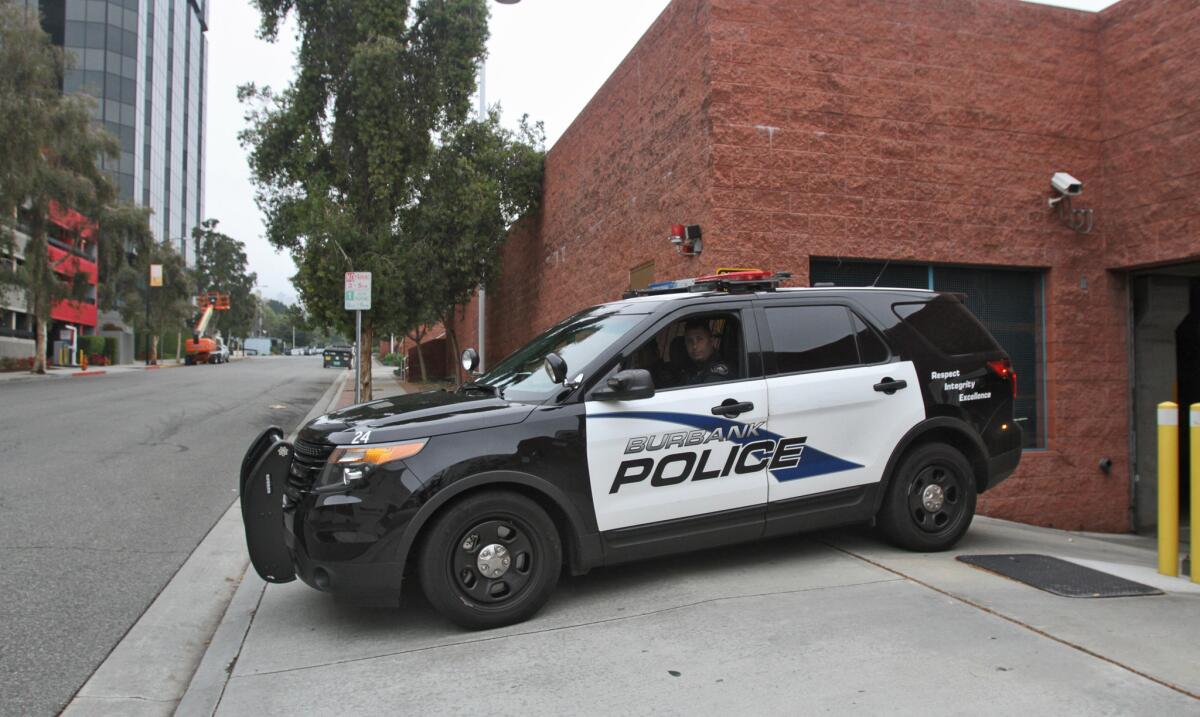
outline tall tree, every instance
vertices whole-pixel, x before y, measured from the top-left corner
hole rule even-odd
[[[491,111],[485,120],[467,122],[443,135],[420,186],[417,202],[404,214],[404,224],[413,240],[405,245],[406,266],[423,276],[418,293],[410,298],[410,311],[397,319],[435,317],[443,322],[455,356],[459,350],[453,329],[456,308],[468,302],[478,287],[492,282],[500,265],[500,252],[511,226],[518,218],[536,207],[541,197],[544,159],[544,134],[541,124],[530,125],[524,117],[517,132],[501,128],[497,111]],[[401,333],[411,331],[413,323],[399,327]]]
[[[11,222],[19,209],[28,234],[24,265],[0,272],[0,286],[14,287],[23,293],[36,327],[34,373],[45,373],[47,326],[53,306],[66,299],[81,299],[86,286],[85,275],[76,272],[71,282],[63,282],[58,275],[72,255],[68,253],[52,263],[48,243],[53,202],[95,219],[116,195],[115,187],[98,164],[102,157],[116,158],[120,149],[117,139],[91,121],[91,99],[81,95],[60,94],[65,63],[62,50],[52,45],[34,13],[6,1],[0,5],[0,100],[0,135],[3,139],[0,155],[0,216]],[[15,255],[17,239],[10,227],[0,227],[0,254]]]
[[[255,315],[255,307],[252,292],[257,279],[256,273],[247,271],[247,260],[244,243],[218,231],[218,220],[208,218],[191,232],[196,242],[197,251],[194,277],[198,292],[215,291],[230,294],[230,310],[221,312],[220,321],[225,334],[248,335]]]
[[[240,97],[251,104],[249,128],[243,134],[258,187],[257,199],[267,218],[268,238],[275,246],[291,250],[300,270],[293,280],[305,305],[318,323],[351,330],[351,316],[342,309],[342,273],[349,270],[372,271],[374,288],[391,286],[407,279],[396,251],[404,239],[397,215],[414,200],[414,188],[433,150],[432,135],[463,120],[468,113],[476,69],[485,52],[488,8],[483,0],[253,0],[262,14],[261,36],[274,40],[287,15],[294,14],[300,42],[297,76],[288,88],[279,94],[252,86],[241,87]],[[373,299],[373,310],[364,315],[364,337],[359,349],[367,366],[376,318],[404,310],[394,303],[393,294],[380,291]],[[360,376],[364,397],[371,399],[370,371]]]
[[[108,246],[109,255],[101,255],[100,267],[101,275],[109,277],[103,283],[99,305],[108,308],[117,308],[124,321],[146,337],[147,361],[156,362],[158,353],[158,337],[163,331],[180,331],[196,312],[194,301],[196,290],[193,278],[186,269],[182,256],[169,244],[156,242],[149,227],[149,209],[120,203],[102,215],[101,226],[105,236],[102,246]],[[162,264],[163,286],[150,287],[151,264]]]

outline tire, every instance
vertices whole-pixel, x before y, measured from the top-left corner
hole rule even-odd
[[[490,629],[521,622],[530,618],[543,606],[556,586],[562,567],[561,541],[554,523],[541,507],[528,498],[511,492],[490,491],[471,495],[452,505],[436,518],[423,539],[418,557],[418,576],[424,594],[436,610],[458,625],[468,629]],[[490,564],[503,571],[497,579],[481,574],[481,561],[489,556],[486,550],[495,546],[506,548],[506,554],[499,558],[493,551]],[[507,566],[500,562],[505,558],[511,561]]]
[[[885,537],[896,546],[919,552],[932,552],[948,550],[958,542],[969,527],[975,512],[977,492],[974,471],[962,453],[947,444],[929,443],[914,447],[903,457],[891,479],[878,518],[878,523]]]

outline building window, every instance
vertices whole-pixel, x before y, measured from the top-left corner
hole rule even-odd
[[[967,306],[1009,354],[1018,377],[1018,392],[1015,405],[1015,418],[1022,428],[1025,448],[1044,448],[1046,444],[1045,397],[1044,389],[1045,365],[1043,292],[1044,272],[1038,270],[932,265],[812,258],[809,278],[813,285],[826,283],[841,286],[872,286],[928,289],[964,294]]]
[[[629,270],[629,290],[641,290],[647,288],[653,280],[655,266],[654,261],[648,261]]]

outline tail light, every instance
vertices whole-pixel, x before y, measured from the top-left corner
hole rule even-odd
[[[1004,359],[986,362],[988,369],[1002,379],[1011,381],[1013,399],[1017,397],[1017,376],[1009,358]]]

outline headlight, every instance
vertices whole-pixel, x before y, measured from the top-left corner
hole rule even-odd
[[[413,441],[355,446],[338,446],[332,452],[316,484],[317,489],[339,486],[348,486],[367,477],[372,471],[381,466],[417,455],[427,443],[427,438]]]

